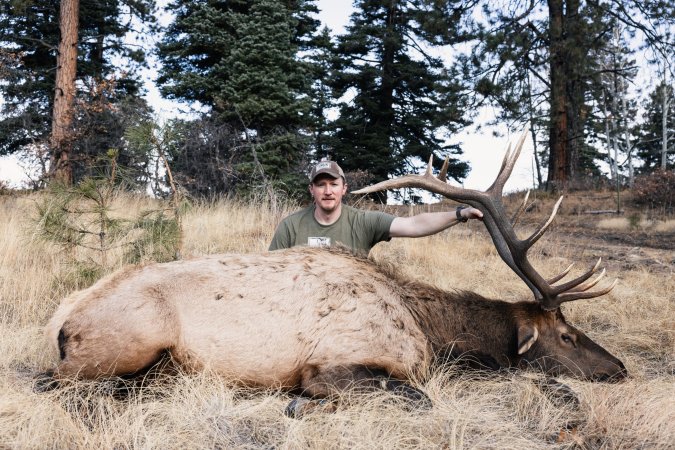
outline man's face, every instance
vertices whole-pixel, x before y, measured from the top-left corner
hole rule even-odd
[[[309,190],[313,197],[314,197],[316,206],[326,213],[334,212],[341,204],[342,198],[346,194],[347,186],[342,178],[333,178],[329,175],[319,175],[309,186]]]

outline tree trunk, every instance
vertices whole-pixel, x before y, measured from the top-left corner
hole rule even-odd
[[[549,12],[549,30],[551,102],[551,121],[549,133],[550,153],[549,159],[548,190],[559,190],[567,188],[570,182],[579,176],[585,140],[585,124],[587,113],[585,101],[586,86],[584,82],[585,74],[585,65],[584,60],[588,54],[588,47],[585,42],[586,25],[579,12],[581,7],[579,0],[548,0]]]
[[[616,158],[615,152],[612,151],[612,142],[610,124],[610,114],[608,110],[608,102],[606,89],[602,88],[602,109],[604,118],[605,132],[605,136],[607,151],[607,158],[610,169],[610,179],[616,181],[618,178],[618,162]]]
[[[624,146],[627,157],[628,175],[628,182],[629,188],[633,189],[634,179],[634,170],[632,158],[632,146],[630,140],[630,135],[628,127],[628,113],[629,115],[627,104],[627,87],[625,86],[625,82],[622,77],[619,82],[620,82],[622,96],[621,100],[622,122],[622,127]]]
[[[541,171],[541,166],[538,153],[537,142],[537,136],[535,128],[535,123],[536,113],[532,101],[532,93],[530,75],[530,69],[528,66],[527,83],[527,92],[529,112],[530,133],[533,141],[533,153],[534,161],[536,166],[537,186],[540,189],[543,185],[543,181]]]
[[[547,183],[547,189],[554,191],[564,189],[570,177],[570,165],[567,135],[568,131],[565,85],[565,51],[563,13],[563,0],[548,0],[549,9],[550,65],[551,96],[549,142],[549,167]]]
[[[668,118],[671,101],[670,92],[667,85],[667,68],[664,66],[664,71],[662,89],[662,140],[661,163],[661,169],[665,171],[667,166],[668,137]]]
[[[387,13],[386,35],[382,38],[383,41],[381,67],[381,90],[379,98],[379,110],[374,125],[381,135],[382,140],[388,147],[392,145],[392,128],[394,120],[394,113],[393,109],[394,97],[394,70],[395,58],[398,48],[395,42],[397,34],[396,26],[396,22],[398,14],[398,2],[395,0],[390,3]],[[385,173],[376,173],[376,175],[382,179],[386,179],[389,174]]]
[[[541,164],[539,160],[537,144],[537,136],[532,117],[530,120],[530,133],[532,138],[533,144],[533,157],[536,169],[536,173],[537,187],[540,188],[543,186],[543,181],[541,171]]]
[[[60,7],[60,29],[61,37],[58,49],[55,91],[52,122],[50,172],[52,179],[70,185],[72,181],[72,169],[70,163],[70,155],[72,147],[72,129],[75,89],[79,11],[79,0],[61,0]]]
[[[568,176],[570,181],[576,181],[586,173],[579,170],[588,168],[582,162],[582,155],[585,143],[585,124],[587,113],[585,98],[586,89],[585,82],[585,59],[588,53],[584,35],[585,31],[584,21],[580,14],[580,0],[565,0],[564,28],[565,42],[565,88],[568,124],[567,137],[569,169]]]
[[[385,34],[382,38],[382,51],[380,64],[381,72],[381,84],[378,101],[378,112],[373,116],[372,126],[377,136],[376,141],[368,144],[371,154],[389,158],[395,157],[396,151],[391,148],[394,143],[393,136],[394,112],[394,92],[395,88],[394,77],[394,69],[396,54],[400,49],[397,42],[397,23],[399,12],[399,5],[397,0],[393,0],[387,5],[386,26]],[[387,191],[373,193],[371,198],[377,202],[383,204],[387,202]],[[381,168],[373,171],[372,175],[377,179],[386,179],[390,175],[385,169]],[[383,149],[388,149],[386,155],[381,153]],[[372,148],[373,144],[382,148]]]

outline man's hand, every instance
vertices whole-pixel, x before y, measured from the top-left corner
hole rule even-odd
[[[470,219],[477,219],[482,221],[483,219],[483,213],[479,210],[475,208],[471,207],[467,207],[460,210],[460,214],[463,218]]]

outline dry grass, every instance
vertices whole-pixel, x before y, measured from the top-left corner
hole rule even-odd
[[[659,233],[670,233],[675,232],[675,220],[651,220],[636,216],[632,218],[616,217],[612,218],[602,219],[597,222],[597,228],[601,229],[625,231],[633,229],[637,229],[656,232]]]
[[[184,374],[160,378],[122,398],[116,395],[112,382],[77,382],[46,393],[33,393],[34,374],[55,364],[40,330],[62,297],[73,288],[70,271],[57,250],[35,241],[30,221],[33,205],[32,197],[0,197],[0,448],[40,449],[203,448],[498,448],[502,449],[541,448],[671,448],[675,438],[675,279],[672,266],[658,272],[640,267],[611,274],[621,281],[611,294],[597,300],[577,302],[565,307],[567,318],[624,361],[632,377],[627,382],[611,385],[563,379],[579,396],[578,406],[538,388],[541,375],[529,373],[470,378],[454,369],[436,374],[421,384],[435,405],[428,411],[410,411],[387,394],[350,396],[334,414],[312,414],[298,421],[284,417],[283,410],[291,397],[286,393],[253,391],[231,386],[213,374]],[[394,240],[375,248],[372,258],[399,266],[407,275],[446,288],[460,288],[510,300],[530,297],[526,288],[500,260],[479,224],[461,225],[431,238]],[[292,206],[271,214],[265,206],[225,202],[193,207],[185,218],[184,256],[223,252],[259,252],[266,248],[275,224]],[[547,235],[531,254],[534,264],[547,274],[559,271],[575,258],[578,247],[568,247]],[[120,210],[131,211],[146,199],[121,199]]]

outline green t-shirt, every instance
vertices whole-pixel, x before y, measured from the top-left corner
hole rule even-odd
[[[381,212],[360,210],[343,204],[340,217],[336,222],[330,225],[322,225],[314,217],[315,206],[313,205],[289,216],[282,221],[277,228],[268,250],[274,250],[302,245],[315,247],[335,245],[339,244],[351,248],[353,252],[367,255],[371,248],[379,242],[390,240],[389,230],[395,216]]]

